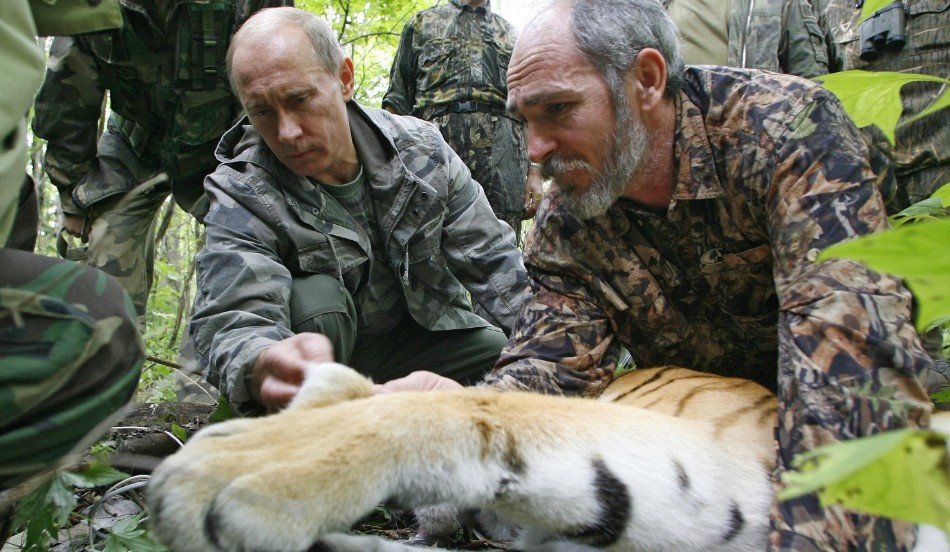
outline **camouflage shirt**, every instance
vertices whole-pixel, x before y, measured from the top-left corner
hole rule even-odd
[[[792,0],[788,6],[786,37],[788,72],[810,78],[829,73],[855,69],[919,73],[944,78],[950,77],[950,6],[946,0],[912,0],[904,2],[906,44],[898,51],[882,50],[875,61],[860,60],[861,43],[859,21],[861,9],[851,0]],[[943,109],[913,122],[907,122],[928,107],[947,87],[939,83],[912,83],[902,87],[903,113],[896,135],[897,147],[891,146],[881,132],[872,126],[863,129],[866,135],[892,158],[900,187],[897,209],[930,196],[933,191],[950,180],[950,109]]]
[[[508,334],[522,302],[527,279],[512,229],[495,218],[481,189],[473,182],[467,169],[430,123],[360,106],[353,101],[348,104],[350,125],[384,247],[375,257],[368,233],[333,196],[292,173],[276,159],[253,128],[244,121],[228,131],[216,152],[222,164],[204,183],[212,202],[206,219],[207,243],[197,256],[198,290],[190,330],[200,362],[205,366],[208,380],[222,390],[239,410],[251,400],[245,379],[261,350],[290,336],[289,295],[293,278],[308,274],[328,274],[338,278],[355,298],[368,281],[373,263],[384,263],[397,278],[406,309],[418,324],[432,331],[484,327],[489,323],[472,312],[467,291]]]
[[[675,189],[667,212],[650,212],[622,199],[601,217],[583,221],[566,213],[555,190],[544,199],[524,253],[533,297],[522,310],[514,333],[487,384],[499,387],[593,396],[610,381],[620,345],[627,347],[639,367],[672,363],[728,375],[749,377],[777,390],[779,397],[779,472],[787,466],[794,454],[833,441],[926,422],[930,404],[917,378],[930,364],[911,323],[911,296],[899,281],[846,260],[815,263],[816,254],[828,245],[887,226],[878,185],[887,174],[881,155],[873,155],[835,98],[821,87],[801,79],[770,73],[711,67],[688,67],[685,86],[675,101],[677,119],[673,153]],[[885,549],[903,549],[914,540],[911,528],[820,507],[812,496],[782,504],[774,519],[773,545],[788,550],[844,550],[856,542],[885,542]]]
[[[392,68],[390,86],[383,100],[383,106],[391,106],[398,113],[419,115],[428,107],[455,102],[473,101],[496,105],[504,109],[507,96],[507,69],[516,37],[512,26],[503,18],[491,12],[488,5],[475,9],[457,0],[451,0],[450,3],[419,12],[404,27]]]
[[[112,124],[139,158],[124,162],[135,165],[138,173],[168,172],[174,194],[186,210],[202,193],[201,181],[216,165],[213,153],[218,139],[235,121],[241,107],[228,87],[224,61],[230,36],[239,21],[261,7],[289,4],[284,0],[218,0],[203,2],[188,0],[167,0],[160,2],[121,0],[123,25],[119,30],[53,39],[45,81],[35,101],[34,133],[48,141],[45,166],[52,182],[59,188],[66,212],[79,213],[99,202],[124,193],[141,182],[127,182],[121,177],[97,170],[97,136],[104,95],[109,92]]]

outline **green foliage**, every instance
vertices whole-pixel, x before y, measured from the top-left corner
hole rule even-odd
[[[933,82],[944,86],[950,84],[950,80],[923,74],[889,72],[873,72],[858,70],[851,70],[817,77],[824,87],[836,95],[858,127],[874,125],[880,129],[891,143],[895,144],[895,132],[903,110],[900,92],[904,85],[913,82]],[[907,121],[918,119],[950,105],[950,89],[946,89],[927,109]]]
[[[144,513],[119,521],[111,527],[102,552],[163,552],[168,549],[157,543],[150,538],[145,527],[141,526]]]
[[[864,0],[859,21],[863,21],[879,10],[894,2],[894,0]]]
[[[170,426],[170,431],[177,439],[183,443],[187,440],[187,434],[184,428],[182,428],[178,423],[172,423]]]
[[[48,550],[50,541],[56,538],[59,530],[67,524],[70,515],[76,507],[78,500],[74,492],[74,487],[89,488],[111,484],[128,476],[106,464],[92,463],[80,471],[59,470],[17,504],[14,516],[14,526],[25,528],[24,552]]]
[[[877,233],[834,245],[821,253],[818,260],[826,260],[830,258],[847,258],[861,261],[875,270],[900,276],[916,298],[919,305],[916,326],[921,331],[950,316],[950,226],[950,218],[941,218],[903,226],[889,231]]]
[[[319,15],[325,19],[335,31],[348,56],[354,60],[356,83],[356,99],[360,102],[378,107],[389,84],[389,73],[403,25],[416,12],[436,4],[433,0],[296,0],[295,6]]]
[[[950,533],[950,471],[947,467],[948,449],[947,438],[939,432],[907,429],[887,432],[870,437],[819,448],[796,458],[795,466],[800,472],[785,472],[783,479],[787,487],[779,493],[779,500],[786,500],[817,491],[823,505],[837,504],[876,515],[934,525]]]
[[[236,414],[230,404],[226,396],[222,395],[219,395],[217,405],[215,409],[209,417],[209,423],[215,423],[231,419],[236,417]]]
[[[917,203],[890,217],[891,224],[898,227],[908,222],[916,222],[944,217],[948,215],[947,209],[950,208],[950,182],[939,188],[931,197]]]

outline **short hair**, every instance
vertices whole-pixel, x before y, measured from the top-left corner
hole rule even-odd
[[[600,72],[615,99],[624,92],[624,83],[629,70],[634,63],[637,55],[643,48],[653,48],[661,53],[667,64],[666,96],[673,98],[683,85],[685,66],[680,49],[678,28],[658,0],[568,0],[571,10],[571,28],[576,42],[582,54],[586,56]]]
[[[312,13],[301,9],[290,7],[276,7],[261,10],[245,21],[232,38],[226,57],[226,67],[230,85],[233,91],[237,94],[237,87],[234,79],[233,60],[236,47],[240,42],[251,39],[265,40],[269,36],[273,36],[287,26],[295,26],[305,31],[312,45],[315,61],[332,74],[337,74],[345,58],[344,50],[333,30],[323,19]]]

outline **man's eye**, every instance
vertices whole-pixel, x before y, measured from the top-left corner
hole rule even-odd
[[[546,110],[547,114],[551,116],[561,115],[567,108],[567,104],[563,103],[555,103],[549,105]]]

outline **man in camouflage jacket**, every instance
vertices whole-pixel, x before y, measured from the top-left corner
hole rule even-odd
[[[849,70],[891,71],[929,75],[950,79],[950,4],[945,0],[913,0],[891,3],[887,8],[903,11],[904,27],[891,29],[892,35],[902,31],[906,42],[901,48],[891,47],[871,48],[876,58],[866,60],[860,58],[861,51],[869,46],[861,41],[859,20],[861,11],[852,0],[793,0],[788,3],[784,37],[787,60],[785,64],[789,73],[811,78],[830,73]],[[867,138],[889,155],[894,165],[898,187],[896,200],[888,209],[898,210],[928,197],[939,187],[950,182],[950,109],[944,108],[919,119],[910,121],[934,102],[947,86],[940,83],[914,83],[903,86],[901,97],[904,109],[896,135],[896,146],[891,144],[876,127],[870,126],[863,130]]]
[[[215,0],[208,2],[189,0],[119,0],[123,25],[117,30],[53,39],[45,82],[35,100],[34,133],[47,140],[45,168],[53,184],[59,189],[65,231],[88,240],[85,263],[115,276],[131,296],[142,325],[153,272],[153,227],[158,209],[171,191],[180,206],[200,219],[207,207],[201,183],[217,164],[212,153],[219,138],[235,121],[240,108],[229,89],[224,69],[224,57],[232,31],[249,14],[265,6],[288,4],[286,0]],[[110,112],[103,134],[96,144],[105,93],[109,92]]]
[[[481,0],[450,0],[450,2],[417,13],[404,27],[390,74],[390,86],[382,102],[384,108],[393,113],[416,116],[436,124],[445,139],[471,171],[474,179],[482,186],[497,217],[506,222],[520,235],[521,219],[527,207],[533,214],[532,198],[540,193],[540,181],[536,167],[529,170],[521,124],[507,117],[505,106],[507,91],[505,75],[516,35],[511,23],[491,11],[490,1]],[[526,174],[531,180],[526,194]]]
[[[692,65],[708,64],[760,69],[778,72],[785,72],[780,59],[780,42],[784,0],[663,0],[663,4],[681,33],[683,49],[682,53],[686,63]]]
[[[116,282],[101,272],[72,263],[9,248],[8,238],[16,212],[27,159],[26,113],[42,78],[44,56],[35,35],[82,33],[114,28],[122,22],[117,3],[108,0],[92,5],[85,0],[57,0],[53,2],[6,0],[0,2],[0,73],[8,79],[0,99],[0,209],[0,317],[0,543],[4,542],[11,498],[20,496],[23,488],[8,490],[26,479],[53,467],[73,451],[76,461],[91,441],[105,431],[102,422],[111,417],[134,396],[145,350],[127,296]],[[20,229],[35,233],[36,227]]]
[[[198,292],[190,330],[200,361],[206,366],[208,378],[244,413],[282,406],[291,398],[312,360],[338,360],[384,381],[426,366],[466,383],[482,377],[496,361],[520,307],[527,277],[512,229],[494,217],[484,193],[432,124],[362,106],[353,101],[353,69],[328,25],[311,13],[286,7],[253,16],[236,35],[231,48],[231,80],[250,117],[226,133],[216,152],[222,165],[204,182],[212,203],[206,219],[207,243],[197,257]],[[473,313],[466,289],[498,328]],[[307,38],[320,35],[325,50]]]
[[[514,333],[487,384],[502,388],[594,396],[611,380],[620,346],[626,347],[639,367],[672,363],[712,372],[754,379],[778,391],[777,480],[796,454],[824,444],[929,422],[930,402],[918,379],[931,366],[911,323],[911,294],[895,279],[848,260],[815,261],[818,253],[829,245],[888,226],[878,185],[889,176],[883,157],[872,152],[835,98],[816,84],[794,77],[722,67],[685,67],[678,52],[675,26],[653,0],[562,2],[530,24],[516,45],[508,75],[510,109],[527,123],[529,157],[557,184],[543,201],[524,253],[532,296],[522,310]],[[796,551],[862,549],[910,550],[916,537],[913,525],[820,505],[815,494],[774,505],[771,549]]]

